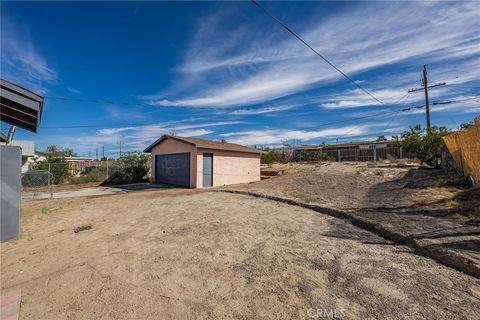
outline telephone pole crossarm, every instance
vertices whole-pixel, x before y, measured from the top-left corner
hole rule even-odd
[[[439,83],[433,84],[427,87],[428,88],[434,88],[434,87],[446,85],[446,82],[443,82]],[[420,88],[416,88],[408,90],[408,93],[410,93],[418,91],[424,90],[424,87]]]
[[[429,98],[428,89],[440,86],[446,85],[446,82],[437,83],[430,85],[428,85],[427,69],[425,64],[423,70],[422,84],[422,87],[409,90],[408,89],[408,93],[410,93],[423,90],[424,91],[425,99],[426,122],[427,131],[428,130],[429,130],[431,126],[430,121],[430,111]]]

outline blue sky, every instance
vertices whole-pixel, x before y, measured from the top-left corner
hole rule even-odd
[[[454,100],[458,103],[431,106],[432,124],[454,128],[480,114],[480,64],[480,4],[473,2],[262,2],[264,6],[298,33],[315,48],[383,102],[378,103],[344,78],[249,2],[75,2],[1,2],[1,77],[47,96],[41,126],[37,134],[18,129],[17,140],[35,140],[39,151],[51,144],[72,148],[81,154],[93,154],[104,146],[108,156],[116,155],[121,140],[125,151],[141,150],[164,133],[231,141],[249,145],[279,145],[285,142],[306,144],[354,141],[398,134],[412,125],[425,123],[424,109],[399,113],[388,112],[423,104],[423,92],[407,94],[408,89],[419,87],[423,65],[428,64],[430,82],[446,81],[447,85],[430,90],[431,101]],[[98,103],[52,99],[48,96],[103,101]],[[2,131],[9,126],[2,123]],[[355,120],[370,115],[376,116]]]

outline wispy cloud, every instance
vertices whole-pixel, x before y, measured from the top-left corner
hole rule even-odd
[[[241,27],[232,27],[227,21],[235,19],[235,10],[219,10],[207,18],[203,17],[191,44],[184,63],[179,67],[179,82],[187,82],[189,90],[182,93],[181,85],[176,84],[173,97],[164,91],[153,103],[160,106],[206,107],[219,108],[254,105],[281,98],[341,79],[333,70],[296,41],[275,26],[265,17],[251,21],[242,21]],[[393,3],[365,3],[327,18],[319,19],[316,12],[300,27],[292,25],[309,42],[350,75],[420,57],[431,63],[439,60],[468,58],[480,54],[479,21],[480,8],[473,3],[463,2],[448,3],[438,2],[409,2]],[[361,101],[356,100],[335,102],[327,102],[324,107],[350,107],[374,103],[367,97]],[[226,30],[223,36],[218,30]],[[387,24],[383,18],[390,17]]]
[[[9,79],[14,82],[25,86],[40,93],[45,93],[44,83],[54,83],[58,78],[57,72],[48,64],[46,58],[41,54],[31,38],[28,26],[12,19],[12,18],[5,13],[1,13],[1,53],[1,74],[2,78]]]
[[[67,90],[72,93],[76,94],[80,94],[83,93],[79,90],[75,88],[71,87],[67,87]]]
[[[193,118],[193,122],[177,121],[168,121],[162,124],[154,125],[129,126],[113,128],[105,128],[97,130],[94,134],[77,137],[65,141],[66,144],[75,145],[76,150],[90,150],[101,147],[103,145],[113,145],[122,140],[125,151],[138,151],[142,150],[155,140],[165,134],[175,134],[180,136],[195,137],[204,136],[213,133],[212,127],[230,126],[245,123],[242,121],[227,121],[205,122],[198,122]]]
[[[279,144],[288,141],[296,140],[298,141],[307,142],[314,139],[322,139],[333,137],[352,137],[368,133],[369,125],[353,125],[342,127],[308,131],[308,130],[286,130],[279,129],[263,130],[232,132],[219,135],[226,138],[231,142],[248,145],[266,145]]]
[[[279,106],[274,106],[259,108],[253,109],[255,108],[244,109],[240,109],[232,111],[230,114],[235,115],[255,115],[269,113],[273,113],[290,110],[296,107],[296,105],[283,105]]]

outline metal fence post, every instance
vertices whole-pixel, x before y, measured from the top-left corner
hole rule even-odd
[[[337,149],[338,153],[338,162],[341,162],[341,150],[339,149]]]
[[[402,147],[400,147],[399,150],[399,158],[402,159]]]
[[[355,162],[358,162],[359,150],[360,149],[355,149]]]
[[[49,161],[48,166],[48,172],[47,176],[48,176],[47,182],[48,190],[50,191],[50,195],[52,199],[53,197],[53,192],[51,184],[51,164]]]
[[[373,161],[376,162],[377,160],[377,153],[376,150],[377,152],[376,148],[373,148]]]

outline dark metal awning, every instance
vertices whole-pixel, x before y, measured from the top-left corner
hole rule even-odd
[[[37,132],[38,126],[39,126],[43,107],[44,98],[26,89],[2,79],[0,79],[0,119],[10,124],[30,131]]]

